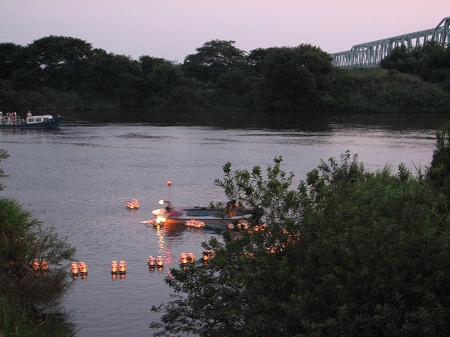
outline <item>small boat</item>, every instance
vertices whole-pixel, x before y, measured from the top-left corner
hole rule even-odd
[[[167,204],[168,206],[164,208],[153,210],[152,213],[156,218],[156,223],[175,224],[185,224],[189,220],[191,224],[195,221],[203,222],[205,224],[226,226],[230,223],[241,220],[250,219],[252,215],[250,211],[246,210],[239,210],[235,216],[229,216],[225,215],[222,209],[216,209],[205,207],[193,206],[195,207],[172,207],[170,201],[161,200],[158,202],[162,205]]]
[[[9,112],[4,115],[0,110],[0,128],[23,129],[59,129],[62,120],[62,116],[54,117],[48,114],[44,115],[39,115],[33,116],[30,111],[27,113],[27,117],[24,119],[18,116],[16,112]]]
[[[126,202],[126,207],[130,209],[138,209],[139,207],[139,202],[135,199],[133,199]]]

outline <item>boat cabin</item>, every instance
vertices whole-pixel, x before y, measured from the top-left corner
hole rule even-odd
[[[45,122],[48,120],[53,118],[53,116],[51,115],[45,115],[41,116],[27,116],[26,121],[27,124],[40,123]]]

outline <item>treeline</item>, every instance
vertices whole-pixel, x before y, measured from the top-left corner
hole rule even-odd
[[[450,108],[450,53],[447,47],[431,43],[418,50],[409,51],[400,48],[381,64],[389,70],[377,69],[360,69],[346,70],[333,67],[330,55],[319,48],[308,44],[302,44],[296,47],[282,47],[260,48],[247,52],[236,48],[233,41],[213,40],[196,49],[196,53],[187,56],[182,64],[173,64],[166,60],[145,55],[136,60],[126,56],[109,53],[102,49],[92,48],[91,44],[78,38],[59,36],[47,36],[25,46],[8,43],[0,43],[0,110],[6,111],[47,110],[124,110],[131,115],[141,111],[182,113],[199,112],[285,113],[356,112],[448,112]]]

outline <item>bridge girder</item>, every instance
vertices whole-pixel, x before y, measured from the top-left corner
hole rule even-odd
[[[436,27],[428,29],[375,41],[354,45],[350,50],[331,54],[333,61],[333,65],[337,67],[350,68],[360,67],[363,68],[375,67],[379,66],[381,60],[385,57],[396,47],[404,45],[409,49],[421,46],[430,41],[436,41],[440,44],[450,44],[450,16],[442,19]]]

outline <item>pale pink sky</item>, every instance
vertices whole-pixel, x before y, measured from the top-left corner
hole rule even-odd
[[[307,43],[314,45],[329,53],[349,50],[352,45],[435,27],[442,18],[450,16],[450,0],[271,0],[0,0],[0,42],[11,42],[25,46],[40,38],[51,35],[76,37],[92,44],[94,48],[101,48],[109,52],[130,56],[137,60],[142,54],[181,62],[205,42],[216,39],[237,41],[235,46],[247,52],[257,48],[292,46]]]

